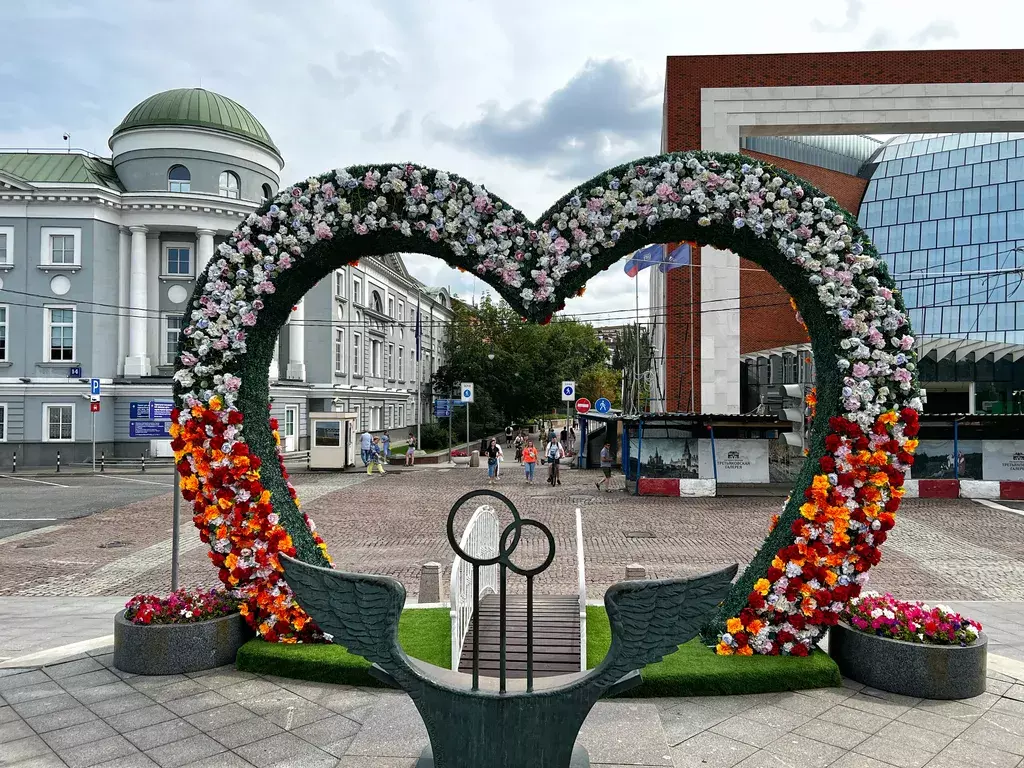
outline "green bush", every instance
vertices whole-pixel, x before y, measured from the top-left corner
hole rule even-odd
[[[420,431],[420,440],[421,448],[425,450],[438,450],[442,448],[446,448],[448,444],[448,433],[447,424],[440,423],[421,424]]]

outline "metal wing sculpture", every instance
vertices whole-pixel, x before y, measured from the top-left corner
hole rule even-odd
[[[613,636],[608,655],[597,668],[586,672],[543,678],[539,682],[479,677],[479,687],[472,684],[478,677],[438,667],[407,656],[398,642],[398,624],[405,598],[405,587],[391,578],[331,570],[283,556],[280,560],[297,602],[338,644],[376,664],[376,675],[406,690],[417,707],[429,734],[430,746],[418,764],[422,768],[566,768],[590,765],[584,750],[574,747],[579,730],[591,709],[602,696],[640,684],[635,671],[674,652],[678,646],[694,638],[705,618],[724,600],[737,569],[736,565],[695,578],[624,582],[610,586],[604,598]],[[503,532],[499,564],[521,574],[525,571],[503,561],[515,546],[505,546],[525,524],[542,529],[553,546],[551,534],[540,522],[521,519],[507,499],[516,521]],[[504,498],[492,491],[483,494]]]

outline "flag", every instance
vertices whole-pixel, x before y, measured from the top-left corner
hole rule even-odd
[[[683,242],[669,255],[667,259],[660,264],[659,269],[663,274],[675,268],[686,265],[691,264],[692,248],[693,244],[689,242]]]
[[[664,244],[652,244],[635,252],[626,263],[624,267],[625,273],[631,277],[635,277],[640,271],[664,260],[665,248]]]
[[[418,362],[421,358],[422,327],[420,310],[419,297],[417,297],[416,321],[415,328],[415,357]]]

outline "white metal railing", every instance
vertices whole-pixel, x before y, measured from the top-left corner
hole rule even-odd
[[[456,555],[452,566],[450,588],[451,654],[452,670],[458,670],[464,642],[472,618],[474,597],[473,566]],[[493,558],[498,555],[499,541],[501,530],[498,512],[489,505],[482,505],[475,510],[460,540],[460,549],[473,558]],[[497,593],[499,565],[479,567],[479,582],[476,593],[481,597],[487,594]]]
[[[582,517],[580,508],[575,509],[577,562],[579,598],[580,636],[580,670],[585,671],[587,667],[587,618],[586,611],[587,605],[585,571],[584,550],[582,531]]]

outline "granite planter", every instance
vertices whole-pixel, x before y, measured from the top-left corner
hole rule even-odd
[[[234,663],[238,649],[254,635],[240,613],[193,623],[149,625],[134,624],[124,618],[123,610],[114,619],[114,666],[122,671],[144,675],[167,675],[198,671]]]
[[[452,462],[456,465],[469,465],[470,461],[470,456],[452,456]]]
[[[965,647],[913,643],[867,634],[841,622],[830,629],[828,651],[844,676],[877,689],[919,698],[938,699],[962,699],[980,695],[986,688],[987,638],[983,632],[974,644]]]

